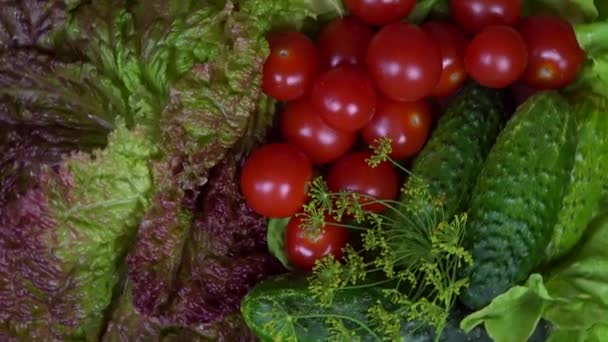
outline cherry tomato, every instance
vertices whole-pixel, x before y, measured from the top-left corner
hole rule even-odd
[[[510,27],[502,25],[490,26],[481,31],[478,35],[473,38],[465,53],[465,62],[466,70],[472,78],[482,85],[492,88],[503,88],[517,81],[523,74],[526,68],[528,55],[524,41],[518,32]]]
[[[430,95],[437,97],[449,96],[461,87],[466,80],[467,76],[464,64],[464,55],[468,42],[467,35],[457,26],[447,21],[429,21],[421,26],[426,33],[432,36],[434,40],[438,43],[441,51],[442,63],[442,72],[439,82]]]
[[[326,25],[321,32],[318,39],[318,45],[321,58],[321,66],[327,69],[342,65],[360,65],[364,63],[365,55],[368,46],[373,36],[373,31],[368,27],[357,19],[352,17],[346,17],[344,18],[335,20]]]
[[[347,152],[354,145],[356,138],[356,133],[352,132],[344,132],[336,129],[328,125],[322,118],[316,109],[307,98],[297,101],[288,103],[281,117],[281,130],[284,138],[295,145],[307,155],[314,163],[321,164],[327,163],[335,160]]]
[[[374,115],[377,103],[377,98],[376,91],[371,80],[368,76],[362,69],[351,66],[342,66],[329,70],[320,76],[314,85],[311,94],[311,99],[313,104],[319,110],[321,115],[326,122],[333,127],[339,130],[347,132],[353,132],[358,130],[367,124]]]
[[[334,220],[329,217],[326,218],[326,224],[318,235],[312,235],[301,228],[303,217],[295,214],[289,221],[286,229],[285,238],[285,247],[289,261],[295,266],[305,271],[309,271],[313,269],[315,261],[331,254],[337,259],[341,259],[343,254],[342,250],[346,245],[348,240],[349,234],[347,229],[339,226],[333,225]]]
[[[344,2],[348,10],[355,16],[372,25],[384,25],[402,20],[403,19],[408,16],[415,6],[416,0],[345,0]]]
[[[292,145],[285,143],[275,143],[266,145],[254,151],[246,161],[243,167],[241,177],[241,188],[247,204],[260,215],[276,218],[288,217],[301,210],[307,198],[307,185],[313,176],[312,164],[305,154]]]
[[[439,82],[442,70],[442,60],[439,45],[419,27],[405,23],[396,23],[385,26],[374,36],[369,46],[366,58],[369,73],[379,90],[392,99],[398,101],[415,101],[427,96],[432,92]]]
[[[414,102],[399,102],[386,99],[381,99],[378,105],[378,109],[376,114],[370,123],[361,130],[361,134],[365,142],[370,145],[374,144],[375,140],[381,137],[387,137],[392,139],[392,150],[391,157],[395,159],[403,159],[411,157],[418,153],[424,145],[428,137],[432,121],[430,105],[426,101],[422,100]]]
[[[318,74],[320,66],[319,55],[316,47],[310,39],[301,33],[289,31],[271,35],[269,38],[270,53],[263,67],[262,89],[265,94],[279,100],[293,100],[301,97],[308,92],[314,80]]]
[[[557,89],[562,88],[574,81],[586,58],[584,50],[579,46],[572,26],[565,20],[557,16],[545,15],[535,15],[523,19],[517,28],[526,44],[529,54],[529,61],[522,80],[525,84],[538,89]]]
[[[468,31],[474,33],[481,31],[485,27],[493,25],[506,25],[511,26],[516,25],[522,14],[522,0],[451,0],[450,4],[452,16],[456,19],[460,26],[464,28]]]
[[[386,208],[382,203],[368,203],[373,200],[370,197],[380,200],[392,200],[396,199],[399,189],[399,177],[397,172],[393,165],[388,162],[384,162],[375,167],[369,166],[366,160],[371,156],[371,152],[365,151],[348,154],[343,157],[332,166],[327,176],[327,184],[329,189],[333,192],[339,192],[346,191],[366,195],[368,198],[360,198],[359,201],[365,210],[371,212],[383,212]]]

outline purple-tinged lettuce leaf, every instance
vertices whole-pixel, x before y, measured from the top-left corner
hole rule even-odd
[[[194,221],[177,219],[184,213],[179,196],[162,204],[165,210],[149,211],[140,228],[135,249],[128,257],[129,278],[133,287],[133,301],[139,313],[165,323],[185,327],[195,327],[200,324],[218,322],[238,309],[241,299],[251,287],[264,277],[283,271],[280,265],[266,250],[266,221],[248,208],[239,191],[237,159],[233,157],[227,157],[209,174],[209,180],[194,208]],[[162,196],[158,195],[154,202]]]
[[[87,151],[107,145],[107,136],[114,127],[114,119],[120,113],[130,122],[122,93],[89,65],[81,63],[68,63],[31,49],[0,51],[0,206],[4,205],[8,199],[16,197],[29,188],[31,179],[35,178],[42,165],[56,165],[63,155],[72,151]]]
[[[123,91],[89,64],[77,62],[68,63],[34,50],[27,50],[11,50],[0,53],[0,101],[3,109],[0,113],[0,121],[10,124],[20,124],[40,126],[56,126],[84,130],[100,131],[100,135],[106,136],[113,127],[115,117],[120,114],[131,124]]]
[[[42,167],[35,185],[21,196],[5,205],[0,213],[0,329],[4,335],[24,340],[96,339],[101,331],[106,307],[110,304],[113,290],[119,279],[118,265],[133,237],[140,219],[152,193],[152,177],[148,162],[156,153],[156,149],[139,128],[129,132],[122,123],[112,134],[107,147],[92,154],[76,153],[63,160],[57,167]]]
[[[77,1],[53,0],[2,0],[0,3],[0,51],[10,48],[23,47],[34,47],[46,50],[50,50],[54,47],[51,42],[50,39],[54,32],[63,26],[67,17],[67,10],[69,5],[74,6]]]
[[[246,204],[240,192],[238,160],[230,155],[210,173],[210,181],[199,198],[195,211],[195,218],[190,237],[186,242],[181,265],[177,279],[178,290],[174,295],[168,309],[170,319],[184,326],[194,325],[201,322],[211,322],[237,311],[241,300],[248,290],[265,277],[284,271],[279,262],[268,253],[266,239],[266,220],[252,211]]]
[[[207,324],[202,324],[191,328],[181,327],[165,323],[158,319],[144,316],[135,310],[132,299],[132,289],[126,284],[122,295],[117,301],[104,334],[101,340],[105,342],[126,341],[142,342],[146,341],[179,342],[183,341],[204,342],[252,342],[256,341],[254,334],[250,331],[241,316],[237,313],[229,316],[220,321]]]

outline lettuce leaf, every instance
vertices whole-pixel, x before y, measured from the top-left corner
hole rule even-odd
[[[63,154],[73,151],[88,151],[105,146],[107,142],[107,136],[114,127],[114,121],[118,113],[124,113],[123,118],[131,124],[122,93],[89,65],[78,62],[69,63],[31,49],[0,51],[0,150],[3,154],[0,158],[0,206],[28,189],[42,165],[54,165],[59,163]]]
[[[600,3],[603,1],[587,0],[523,0],[523,11],[525,15],[540,13],[550,13],[561,16],[574,23],[591,22],[598,19],[599,13],[596,3]]]
[[[92,156],[86,153],[77,153],[62,161],[56,168],[43,167],[39,176],[37,184],[16,200],[7,204],[0,214],[0,290],[0,317],[3,332],[13,337],[38,339],[93,338],[100,333],[104,310],[110,303],[114,286],[119,278],[117,264],[132,239],[152,191],[152,179],[148,161],[157,151],[140,130],[129,131],[122,123],[110,137],[107,148],[95,151]],[[22,289],[17,297],[11,289]]]
[[[162,204],[163,210],[149,211],[141,226],[135,248],[128,258],[129,278],[133,288],[132,297],[137,311],[147,317],[177,326],[192,327],[205,323],[221,322],[237,310],[241,299],[253,285],[266,276],[283,271],[279,263],[266,251],[266,221],[247,207],[239,191],[237,159],[233,156],[225,159],[210,173],[208,183],[192,209],[195,213],[193,220],[179,218],[184,209],[180,204],[168,200]]]
[[[220,321],[196,326],[191,328],[179,327],[169,324],[164,324],[161,320],[145,316],[139,313],[133,305],[132,296],[132,289],[128,284],[124,284],[122,295],[116,300],[116,305],[112,313],[107,328],[101,339],[105,342],[124,341],[159,341],[168,342],[173,341],[177,342],[182,341],[204,342],[221,341],[234,341],[253,342],[257,340],[238,313],[229,316]]]
[[[498,342],[520,341],[520,337],[530,336],[540,319],[545,319],[552,323],[555,329],[549,341],[591,341],[600,338],[608,325],[608,253],[608,214],[605,213],[593,222],[585,239],[565,261],[551,269],[545,279],[539,274],[531,275],[526,285],[515,287],[498,297],[488,306],[470,315],[461,322],[462,329],[468,331],[478,325],[483,324],[491,337]]]
[[[51,37],[57,30],[63,26],[67,16],[67,6],[70,5],[74,6],[78,0],[74,1],[54,0],[3,0],[0,9],[0,51],[10,48],[34,47],[46,50],[54,48],[51,42]]]
[[[1,200],[0,215],[0,339],[47,340],[128,338],[235,340],[236,336],[252,337],[236,313],[243,294],[264,276],[284,271],[266,249],[266,221],[249,211],[238,191],[238,165],[245,154],[261,141],[274,117],[275,102],[260,93],[261,69],[268,50],[264,34],[282,23],[302,26],[306,18],[340,15],[341,3],[327,0],[293,0],[269,3],[258,0],[223,1],[129,0],[45,2],[63,11],[39,34],[34,34],[35,12],[28,6],[44,2],[27,0],[9,4],[23,13],[23,42],[5,42],[0,51],[0,148],[8,153],[0,159]]]

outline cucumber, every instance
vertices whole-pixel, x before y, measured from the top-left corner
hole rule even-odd
[[[332,337],[337,341],[335,328],[326,323],[328,318],[339,319],[352,336],[341,339],[347,341],[371,341],[394,340],[384,335],[369,319],[367,314],[372,305],[387,302],[380,287],[355,287],[341,291],[337,294],[331,308],[322,308],[309,291],[306,278],[292,275],[283,275],[264,280],[245,296],[241,304],[241,312],[245,322],[262,342],[287,341],[305,342],[310,341],[327,341]],[[481,326],[465,334],[459,327],[459,322],[467,314],[458,308],[452,312],[451,317],[438,341],[443,342],[491,342],[492,340]],[[417,342],[436,342],[434,330],[403,319],[401,323],[401,335],[398,341]],[[544,341],[547,333],[546,325],[541,324],[531,341]]]
[[[543,261],[546,249],[551,239],[563,198],[569,183],[570,172],[573,166],[576,141],[576,120],[567,102],[556,92],[548,91],[535,95],[519,108],[499,136],[485,163],[473,192],[469,210],[469,220],[465,235],[465,246],[473,255],[473,265],[466,270],[470,286],[460,295],[463,303],[473,309],[478,309],[488,304],[494,298],[525,279]]]
[[[589,94],[576,94],[574,108],[576,114],[579,121],[577,139],[577,147],[574,166],[571,175],[571,183],[562,202],[562,206],[555,229],[551,243],[547,251],[547,261],[552,261],[560,258],[567,254],[581,239],[588,225],[600,211],[603,187],[608,184],[608,131],[608,103],[605,98]]]
[[[486,88],[474,83],[469,83],[450,102],[444,114],[440,119],[436,128],[426,145],[415,160],[411,170],[412,174],[426,181],[430,188],[431,195],[436,198],[440,197],[444,200],[443,207],[443,212],[446,217],[450,217],[467,207],[471,191],[475,183],[484,161],[500,130],[502,118],[505,114],[503,95],[500,91]]]

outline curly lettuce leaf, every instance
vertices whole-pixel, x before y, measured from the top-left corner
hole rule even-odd
[[[64,0],[5,0],[1,2],[0,11],[0,51],[10,48],[34,47],[46,50],[54,49],[50,37],[59,29],[64,25],[67,15],[68,3]],[[72,6],[76,5],[74,1],[70,1]]]
[[[190,328],[178,327],[165,323],[158,319],[145,316],[138,312],[133,305],[132,296],[132,289],[129,284],[125,284],[121,295],[117,300],[106,330],[101,339],[103,342],[126,341],[142,342],[147,341],[177,342],[181,341],[208,342],[256,341],[255,337],[245,323],[240,315],[236,314],[231,315],[218,322],[203,324]]]
[[[133,299],[137,310],[148,317],[155,317],[164,322],[171,322],[175,325],[189,327],[221,320],[237,309],[241,299],[252,286],[265,276],[282,271],[278,262],[267,252],[265,235],[266,221],[247,207],[239,191],[237,160],[233,157],[228,157],[213,170],[201,196],[196,200],[194,221],[187,220],[181,221],[174,219],[184,210],[180,203],[164,202],[161,210],[149,212],[142,223],[135,248],[128,258],[129,278],[133,287]]]
[[[483,323],[489,334],[498,342],[508,342],[518,340],[512,338],[530,336],[539,319],[545,319],[552,323],[555,329],[549,341],[593,341],[593,336],[602,336],[597,334],[603,331],[608,323],[608,252],[608,215],[605,214],[593,222],[585,239],[564,262],[549,270],[545,279],[539,274],[533,274],[525,286],[516,286],[497,298],[488,306],[470,315],[461,322],[461,326],[465,332]]]
[[[46,340],[77,338],[94,339],[100,332],[104,317],[104,310],[110,303],[114,286],[119,280],[118,265],[132,239],[152,191],[152,179],[148,161],[157,151],[140,130],[129,131],[123,124],[110,137],[107,149],[98,150],[92,154],[77,153],[62,161],[58,168],[44,167],[39,175],[37,185],[15,200],[8,203],[0,214],[0,290],[0,326],[5,335],[23,339]],[[22,289],[17,297],[11,289]]]
[[[69,63],[31,49],[0,51],[0,159],[0,207],[30,188],[42,165],[57,165],[64,154],[74,151],[89,151],[105,146],[107,142],[107,136],[114,127],[114,120],[120,112],[128,123],[133,124],[126,110],[123,94],[90,65],[78,62]]]
[[[8,124],[23,124],[37,126],[56,126],[87,131],[99,131],[99,135],[106,136],[114,127],[114,118],[120,114],[131,125],[130,117],[123,92],[112,84],[111,80],[101,74],[90,64],[78,62],[69,63],[52,56],[29,49],[0,51],[0,102],[7,111],[0,112],[0,120]]]

